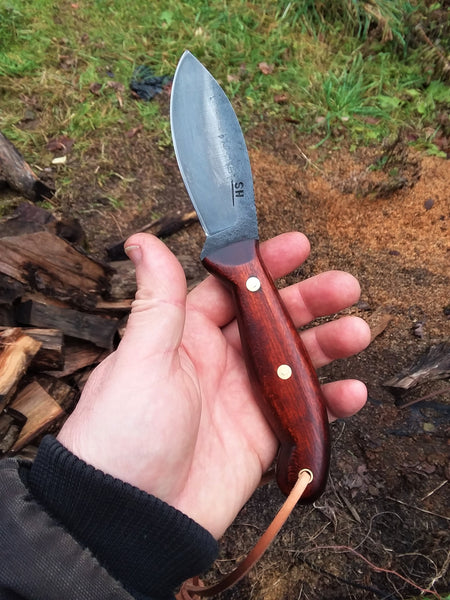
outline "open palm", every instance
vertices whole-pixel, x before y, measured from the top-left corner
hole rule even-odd
[[[138,289],[124,337],[117,350],[98,366],[88,381],[77,407],[60,432],[58,440],[81,459],[108,473],[158,497],[190,516],[218,538],[233,520],[273,460],[277,449],[277,442],[256,404],[241,354],[239,336],[230,295],[218,281],[210,276],[186,297],[186,282],[181,266],[164,244],[149,234],[135,234],[126,244],[128,254],[135,264]],[[335,271],[322,274],[282,290],[283,299],[297,327],[304,326],[316,317],[335,313],[354,303],[359,298],[359,284],[350,274]],[[345,317],[307,330],[301,335],[316,368],[362,350],[370,340],[366,323],[355,317]],[[283,276],[300,265],[309,253],[309,243],[301,233],[279,235],[261,246],[263,258],[273,277]],[[331,418],[352,415],[365,403],[366,388],[360,381],[348,380],[326,384],[323,389]]]

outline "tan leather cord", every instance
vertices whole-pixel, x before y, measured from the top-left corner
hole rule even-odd
[[[231,587],[244,577],[265,552],[284,524],[304,492],[308,484],[312,481],[313,474],[307,469],[300,471],[298,479],[284,503],[267,529],[247,556],[237,567],[236,569],[214,584],[207,586],[203,586],[197,577],[184,583],[179,593],[176,597],[177,600],[194,600],[209,596],[213,596]]]

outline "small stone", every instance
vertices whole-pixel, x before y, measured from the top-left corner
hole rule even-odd
[[[423,430],[428,433],[431,433],[435,431],[435,427],[433,423],[428,422],[424,422],[426,423],[423,423]]]

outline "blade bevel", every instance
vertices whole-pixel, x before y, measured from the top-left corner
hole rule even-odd
[[[214,250],[245,239],[258,239],[258,232],[251,169],[244,137],[232,106],[221,87],[208,71],[190,52],[186,51],[180,60],[174,77],[171,96],[170,116],[174,148],[181,174],[187,190],[207,237],[202,257]]]

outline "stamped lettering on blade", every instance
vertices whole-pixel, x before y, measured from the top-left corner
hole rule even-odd
[[[235,204],[235,200],[238,199],[243,199],[244,197],[244,183],[242,182],[235,182],[231,181],[232,201],[233,207]]]

